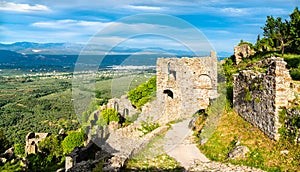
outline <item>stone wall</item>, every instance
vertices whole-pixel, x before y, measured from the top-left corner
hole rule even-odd
[[[120,97],[122,98],[113,98],[109,100],[107,104],[107,108],[113,108],[117,111],[125,118],[133,116],[135,114],[139,113],[133,106],[127,96],[128,95],[124,95]]]
[[[26,140],[25,153],[28,154],[26,155],[34,153],[32,154],[34,154],[38,152],[39,151],[38,148],[38,143],[47,137],[51,135],[50,133],[35,133],[31,132],[26,135],[25,142]]]
[[[239,46],[234,46],[234,58],[235,64],[239,64],[242,60],[242,59],[250,57],[252,53],[251,54],[251,49],[249,45],[247,44],[243,44]]]
[[[217,94],[217,58],[215,52],[211,52],[211,56],[206,57],[180,58],[159,58],[157,61],[156,72],[157,82],[157,91],[156,93],[157,97],[156,104],[158,104],[160,109],[159,112],[161,114],[159,119],[160,123],[165,123],[184,117],[192,115],[201,109],[206,109],[210,103],[210,99],[216,98]],[[143,114],[145,111],[143,108]]]
[[[242,71],[238,74],[234,75],[233,92],[233,106],[235,111],[249,122],[261,130],[272,139],[279,140],[279,135],[278,130],[281,125],[279,122],[279,114],[280,107],[287,107],[290,101],[294,99],[293,92],[292,84],[292,80],[286,67],[286,62],[281,58],[277,58],[274,57],[267,59],[266,64],[267,69],[265,73],[261,73],[256,71],[246,70]]]
[[[87,161],[91,159],[97,159],[96,155],[97,153],[102,151],[100,147],[98,147],[95,143],[91,142],[85,147],[76,147],[71,153],[66,155],[65,166],[65,171],[67,171],[74,166],[74,165],[79,163],[83,161]]]

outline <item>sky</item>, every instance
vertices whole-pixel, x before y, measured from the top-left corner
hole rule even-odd
[[[57,42],[77,43],[86,44],[102,30],[110,27],[110,33],[105,35],[105,39],[101,39],[101,46],[105,46],[109,41],[124,40],[121,33],[135,31],[148,33],[154,30],[159,31],[166,27],[172,28],[167,32],[173,32],[187,39],[193,40],[193,35],[186,27],[181,27],[180,22],[176,25],[168,23],[168,19],[164,18],[161,22],[156,23],[148,22],[147,19],[134,20],[134,23],[122,19],[130,16],[134,16],[142,14],[149,14],[168,15],[190,23],[190,27],[194,27],[199,30],[217,52],[233,52],[233,46],[239,43],[240,39],[254,43],[258,34],[262,34],[261,28],[264,24],[268,15],[276,17],[288,18],[288,16],[299,3],[300,5],[300,0],[246,0],[235,1],[233,0],[174,0],[170,1],[162,0],[150,0],[146,1],[136,0],[57,0],[0,0],[0,43],[6,43],[21,42],[25,41],[42,43]],[[159,47],[163,49],[172,49],[181,50],[185,49],[180,40],[175,41],[162,35],[146,35],[146,34],[122,41],[122,47],[131,48],[140,48]],[[194,39],[193,44],[198,42]],[[111,29],[116,27],[119,29]]]

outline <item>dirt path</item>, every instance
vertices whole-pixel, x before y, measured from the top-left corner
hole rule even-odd
[[[190,137],[191,137],[193,133],[188,127],[188,125],[191,119],[187,119],[183,121],[172,125],[172,129],[167,132],[165,136],[164,145],[164,150],[167,154],[175,159],[186,169],[188,169],[191,164],[196,160],[203,162],[209,162],[209,160],[205,155],[200,152],[195,143],[190,142]]]

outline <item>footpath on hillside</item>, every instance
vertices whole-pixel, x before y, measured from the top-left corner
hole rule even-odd
[[[197,147],[197,144],[193,142],[192,136],[194,132],[188,127],[191,119],[186,119],[176,124],[172,124],[172,128],[166,134],[164,140],[163,146],[164,150],[168,155],[172,157],[177,161],[188,171],[255,171],[259,172],[263,170],[253,168],[245,166],[235,166],[235,165],[216,162],[211,161],[203,154],[200,151]]]

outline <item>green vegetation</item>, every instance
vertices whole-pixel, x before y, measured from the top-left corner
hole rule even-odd
[[[2,167],[0,164],[0,171],[3,172],[13,172],[11,171],[15,172],[19,172],[23,171],[22,168],[21,163],[20,165],[20,161],[12,161],[14,162],[9,162],[5,163]]]
[[[40,152],[36,154],[30,154],[26,156],[26,158],[29,162],[29,169],[27,170],[34,171],[51,171],[64,167],[64,163],[65,157],[62,143],[63,141],[63,137],[64,136],[60,135],[53,134],[41,141],[38,145],[38,147],[41,152]]]
[[[246,95],[245,98],[246,101],[250,102],[252,99],[251,92],[250,94],[249,88],[245,88]]]
[[[21,156],[25,156],[25,149],[24,148],[25,146],[21,144],[14,144],[14,154],[17,155]]]
[[[11,76],[0,80],[0,128],[5,129],[7,138],[11,143],[20,143],[25,145],[25,138],[26,134],[33,131],[36,132],[44,132],[57,133],[63,127],[66,131],[76,129],[78,126],[78,122],[73,107],[70,79],[55,79],[51,78],[47,79],[34,78],[32,82],[22,82],[24,79]]]
[[[3,129],[0,128],[0,146],[1,144],[0,151],[0,155],[2,153],[9,148],[9,144],[10,145],[8,140],[7,139]]]
[[[254,65],[261,60],[273,56],[282,56],[287,63],[287,68],[290,69],[290,73],[293,79],[300,80],[300,62],[299,47],[300,43],[299,38],[300,14],[298,8],[295,8],[294,12],[290,15],[290,19],[284,21],[280,18],[276,18],[268,16],[265,26],[263,27],[264,35],[262,39],[258,36],[257,41],[254,45],[243,41],[239,44],[247,44],[257,53],[245,59],[236,66],[233,62],[233,58],[226,59],[223,65],[226,78],[227,100],[231,106],[227,106],[225,110],[216,130],[206,143],[199,146],[200,150],[211,160],[233,163],[234,164],[250,166],[260,168],[267,171],[300,171],[300,145],[295,143],[295,137],[300,127],[300,120],[299,116],[287,117],[287,110],[283,109],[280,115],[280,121],[283,125],[285,121],[289,121],[290,126],[288,131],[285,124],[279,130],[281,137],[279,141],[273,141],[257,128],[253,126],[233,111],[232,106],[232,86],[233,79],[232,75],[242,70],[249,69],[260,72],[265,72],[266,66],[260,66]],[[247,146],[251,151],[243,158],[232,160],[227,159],[227,155],[233,148],[238,140],[241,145]],[[263,87],[258,80],[251,88],[245,88],[245,98],[248,102],[252,100],[250,91],[258,89],[263,92]],[[261,100],[257,98],[253,101],[258,104]],[[199,131],[196,136],[200,137]],[[294,109],[300,108],[295,106]],[[202,126],[201,122],[199,125]]]
[[[253,126],[237,114],[231,109],[228,109],[223,115],[220,121],[217,129],[211,138],[203,145],[199,146],[200,150],[210,159],[215,161],[228,162],[235,164],[250,166],[261,168],[268,171],[274,171],[278,170],[287,171],[299,171],[300,169],[298,163],[299,163],[300,151],[299,153],[300,146],[298,145],[287,144],[283,140],[276,142],[272,140],[267,136],[262,133],[259,129]],[[241,159],[231,160],[226,159],[227,155],[232,148],[234,144],[237,140],[238,137],[241,143],[241,144],[246,146],[250,149],[250,153],[247,154],[245,158]],[[284,150],[289,150],[289,153],[283,155],[279,152]]]
[[[262,28],[264,32],[265,40],[269,40],[261,42],[259,39],[256,45],[256,46],[259,50],[263,48],[265,46],[270,46],[275,50],[280,50],[283,57],[286,49],[287,49],[289,53],[300,53],[300,47],[299,49],[300,41],[299,39],[300,35],[299,27],[300,25],[300,12],[297,7],[296,7],[289,17],[290,17],[289,20],[284,20],[283,22],[283,19],[279,17],[275,18],[272,16],[267,16],[266,25]],[[267,43],[269,45],[263,45]]]
[[[125,127],[137,120],[140,114],[138,113],[135,114],[130,117],[128,117],[126,118],[124,123],[122,123],[122,126]]]
[[[53,159],[56,161],[60,162],[64,154],[63,155],[63,151],[64,153],[62,145],[63,137],[59,135],[51,134],[53,135],[51,135],[43,140],[38,144],[39,150],[41,151],[48,156],[47,160],[48,159],[52,161]]]
[[[293,11],[289,16],[289,20],[283,20],[281,17],[275,18],[272,16],[267,16],[266,24],[262,28],[264,37],[261,40],[260,35],[258,35],[257,42],[253,45],[248,42],[241,41],[238,45],[248,44],[252,50],[251,51],[255,52],[251,57],[242,60],[242,62],[237,65],[233,65],[233,59],[232,57],[226,60],[225,64],[223,65],[226,77],[228,92],[228,98],[231,99],[232,74],[236,73],[241,70],[250,69],[261,72],[265,72],[265,67],[263,66],[258,67],[253,64],[263,59],[273,56],[282,56],[287,63],[287,67],[290,71],[291,77],[295,80],[300,80],[300,47],[300,34],[299,30],[300,22],[300,13],[297,7]]]
[[[83,146],[84,141],[88,138],[87,137],[83,130],[79,131],[73,131],[69,132],[67,137],[63,140],[61,145],[62,145],[63,150],[64,154],[68,154],[72,152],[75,147],[78,147]]]
[[[143,121],[141,123],[141,128],[139,128],[139,131],[143,132],[144,136],[145,135],[149,133],[159,127],[161,126],[157,123],[146,121],[147,122]]]
[[[147,82],[140,85],[136,88],[129,91],[128,96],[129,99],[132,103],[134,105],[139,109],[145,104],[151,100],[151,98],[155,97],[156,87],[156,77],[152,77],[152,78],[147,81]]]
[[[109,124],[110,122],[115,121],[115,122],[119,122],[120,118],[118,112],[114,109],[109,108],[102,110],[98,120],[97,123],[100,126],[104,126]]]
[[[296,115],[287,115],[287,110],[288,109],[284,108],[280,111],[279,117],[280,123],[283,124],[279,130],[279,132],[281,136],[281,140],[286,146],[293,145],[294,143],[298,143],[296,141],[297,138],[295,137],[299,134],[300,124],[300,116]],[[298,111],[300,107],[298,106],[296,106],[291,109],[292,111],[295,110],[297,110]],[[289,129],[286,128],[288,127]],[[300,157],[300,154],[299,155]]]

